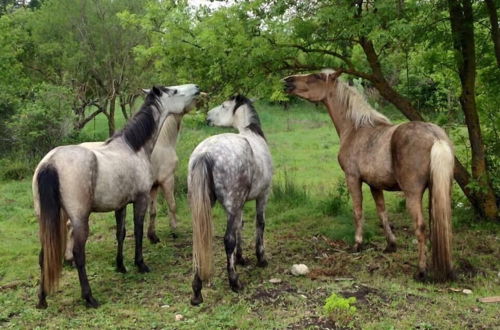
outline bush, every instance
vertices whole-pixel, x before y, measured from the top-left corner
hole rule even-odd
[[[54,147],[61,144],[71,133],[73,129],[73,115],[71,109],[71,93],[65,88],[44,83],[35,88],[33,100],[27,100],[18,110],[16,116],[12,117],[7,125],[12,132],[16,151],[21,152],[30,158],[35,158],[44,154]]]
[[[325,300],[325,305],[323,306],[323,310],[326,316],[338,327],[344,328],[345,327],[354,328],[354,319],[357,310],[355,306],[350,306],[356,302],[356,297],[345,298],[338,296],[334,293]]]
[[[21,180],[30,177],[33,173],[33,169],[28,162],[18,159],[2,159],[0,162],[0,180]]]

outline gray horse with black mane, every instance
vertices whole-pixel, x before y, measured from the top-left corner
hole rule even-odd
[[[207,121],[210,125],[238,128],[239,134],[230,133],[215,135],[204,140],[196,147],[191,156],[189,162],[188,189],[193,222],[193,258],[194,272],[192,305],[197,305],[203,302],[201,291],[203,283],[209,280],[213,272],[213,234],[211,209],[217,200],[221,203],[227,214],[227,226],[224,241],[227,258],[227,268],[230,287],[236,292],[243,288],[235,269],[236,264],[245,264],[241,249],[242,210],[246,201],[256,200],[256,246],[257,266],[262,267],[267,266],[264,250],[263,234],[265,223],[264,213],[271,185],[272,175],[272,162],[270,152],[257,114],[250,100],[238,94],[208,112]]]
[[[191,84],[172,87],[153,87],[141,108],[127,124],[123,130],[108,140],[103,145],[92,150],[78,145],[62,146],[51,150],[38,165],[35,171],[32,185],[35,211],[39,220],[41,247],[39,258],[41,274],[38,308],[47,308],[46,295],[54,291],[60,278],[66,237],[66,222],[68,218],[71,222],[74,243],[73,250],[74,260],[78,273],[83,297],[88,307],[97,307],[98,303],[92,295],[85,268],[85,246],[89,232],[89,216],[91,212],[102,212],[115,211],[117,230],[118,249],[116,258],[117,270],[124,272],[123,255],[123,242],[125,235],[125,212],[127,204],[134,203],[135,262],[140,272],[148,272],[149,268],[144,263],[142,251],[143,222],[149,199],[149,194],[153,181],[150,157],[160,129],[167,116],[184,112],[194,101],[199,92],[198,86]]]

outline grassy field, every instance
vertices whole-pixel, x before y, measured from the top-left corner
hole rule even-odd
[[[155,246],[145,241],[144,249],[145,260],[152,270],[150,274],[139,274],[133,264],[133,233],[130,212],[127,221],[128,229],[125,245],[125,262],[128,274],[116,273],[114,269],[115,251],[115,222],[112,214],[92,214],[91,219],[91,233],[87,246],[87,269],[94,296],[102,305],[97,309],[87,309],[82,302],[76,269],[65,268],[59,290],[48,298],[49,309],[43,311],[35,309],[39,271],[37,259],[39,245],[37,236],[38,224],[33,212],[30,180],[0,182],[0,327],[13,328],[151,328],[182,329],[245,328],[260,329],[283,328],[332,328],[339,326],[368,329],[452,329],[467,328],[488,329],[500,327],[499,305],[476,302],[479,297],[500,295],[500,245],[497,225],[471,225],[466,221],[467,211],[462,208],[454,214],[454,259],[458,275],[457,282],[445,284],[423,284],[415,282],[412,277],[416,269],[416,244],[411,223],[404,209],[401,197],[396,193],[386,194],[389,213],[398,241],[398,252],[384,255],[385,240],[367,189],[364,203],[366,223],[365,238],[367,243],[364,252],[353,254],[349,249],[353,234],[350,205],[343,182],[343,175],[337,162],[338,138],[324,109],[300,103],[285,112],[281,107],[256,104],[273,154],[275,172],[273,193],[267,211],[265,238],[269,266],[264,269],[256,268],[253,250],[254,224],[254,202],[245,207],[244,254],[251,259],[250,265],[237,268],[245,287],[241,294],[233,293],[228,286],[222,235],[225,228],[225,214],[218,205],[214,213],[216,228],[216,272],[211,287],[203,290],[205,301],[200,307],[190,307],[191,283],[191,224],[186,199],[186,164],[191,151],[204,137],[228,130],[203,127],[201,115],[190,115],[185,118],[178,148],[180,163],[176,187],[180,221],[179,238],[170,237],[165,203],[162,203],[157,229],[161,242]],[[335,324],[322,313],[325,299],[333,293],[345,297],[356,297],[356,311],[352,322]],[[89,138],[103,139],[107,129],[103,121],[97,120],[86,127],[83,135]],[[305,263],[312,271],[306,277],[294,277],[289,270],[294,263]],[[269,283],[270,278],[279,278],[281,283]],[[473,294],[464,294],[461,289],[470,289]],[[183,316],[182,320],[175,321],[177,313]],[[117,128],[124,123],[120,118]]]

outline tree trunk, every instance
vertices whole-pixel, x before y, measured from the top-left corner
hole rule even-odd
[[[129,116],[126,109],[127,105],[127,98],[121,95],[120,98],[120,106],[123,116],[126,119],[124,120],[128,120]]]
[[[500,67],[500,31],[497,12],[497,9],[493,0],[485,0],[491,26],[492,42],[493,40],[495,54],[496,56],[497,66]]]
[[[484,145],[481,133],[480,123],[476,105],[475,94],[476,64],[475,46],[473,20],[473,14],[471,0],[448,0],[451,27],[453,43],[455,50],[455,57],[459,73],[462,89],[460,97],[460,103],[464,114],[471,146],[472,160],[472,177],[477,183],[479,187],[476,193],[477,199],[480,205],[481,215],[490,220],[494,220],[498,219],[498,209],[496,203],[496,198],[488,175]]]
[[[116,93],[110,100],[109,108],[109,112],[107,117],[108,121],[108,131],[109,137],[113,136],[113,135],[115,132],[115,117],[116,97]]]

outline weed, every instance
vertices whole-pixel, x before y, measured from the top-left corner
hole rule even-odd
[[[325,314],[337,327],[342,327],[354,328],[354,319],[356,315],[357,308],[355,306],[351,306],[357,301],[355,297],[344,298],[333,293],[326,299],[323,308]]]

